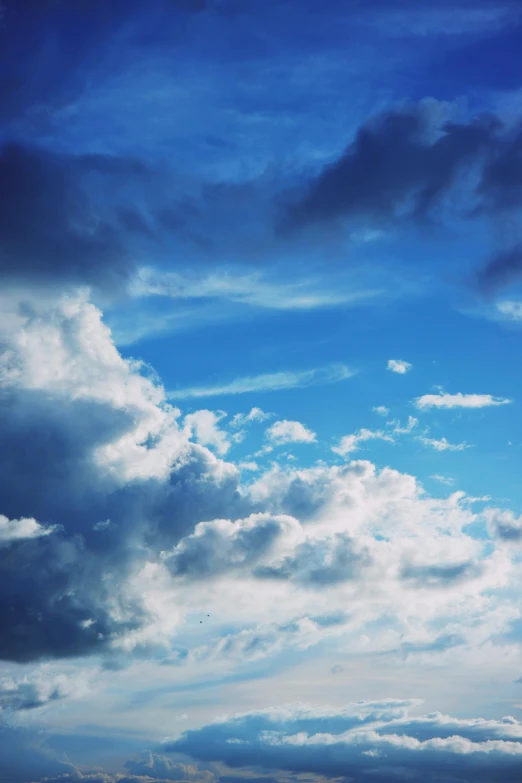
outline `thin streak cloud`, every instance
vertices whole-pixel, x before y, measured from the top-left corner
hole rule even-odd
[[[355,375],[355,371],[343,364],[334,364],[302,371],[284,371],[237,378],[227,383],[205,386],[188,387],[177,390],[169,390],[166,395],[170,399],[183,399],[242,394],[254,392],[266,392],[331,384],[347,379]]]
[[[438,394],[427,394],[420,397],[415,400],[416,407],[420,409],[439,408],[449,409],[454,408],[479,408],[509,404],[512,402],[510,399],[495,397],[489,394],[465,394],[461,393],[451,394],[441,392]]]

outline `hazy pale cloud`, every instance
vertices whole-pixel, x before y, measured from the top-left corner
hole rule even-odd
[[[507,319],[516,322],[522,321],[522,301],[504,300],[496,303],[497,312]]]
[[[379,405],[381,406],[376,406],[371,409],[376,413],[381,416],[388,416],[390,412],[389,408],[383,405]]]

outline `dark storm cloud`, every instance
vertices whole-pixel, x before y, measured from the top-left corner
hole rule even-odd
[[[110,177],[131,177],[141,173],[142,169],[136,162],[100,156],[71,157],[12,143],[0,150],[0,200],[2,204],[0,215],[0,277],[18,282],[36,282],[57,281],[92,284],[111,288],[123,284],[131,273],[133,266],[132,259],[122,240],[122,226],[116,213],[111,220],[107,218],[107,211],[82,186],[82,180],[89,174],[95,173]],[[127,232],[138,227],[129,225],[129,216],[122,215]]]
[[[365,217],[379,224],[403,217],[426,218],[432,209],[447,193],[464,166],[475,163],[495,146],[500,124],[494,117],[482,117],[468,124],[447,122],[436,140],[430,137],[430,111],[423,107],[414,107],[409,109],[392,111],[382,115],[358,130],[354,141],[340,158],[328,167],[312,181],[303,195],[288,207],[282,224],[288,231],[312,223],[322,223],[342,218]]]

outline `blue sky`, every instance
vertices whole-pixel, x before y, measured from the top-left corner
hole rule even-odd
[[[432,783],[513,783],[522,771],[522,680],[520,347],[522,319],[522,89],[519,76],[522,12],[513,0],[345,0],[153,0],[3,1],[0,14],[0,779],[13,783],[300,783],[325,780]]]

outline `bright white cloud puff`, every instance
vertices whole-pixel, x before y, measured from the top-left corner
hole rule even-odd
[[[406,361],[402,360],[390,359],[387,363],[387,369],[395,373],[400,374],[405,374],[411,370],[413,365]]]
[[[266,430],[266,436],[269,441],[275,445],[280,445],[290,443],[311,443],[316,441],[316,434],[307,428],[301,423],[297,421],[282,420],[276,422]]]

